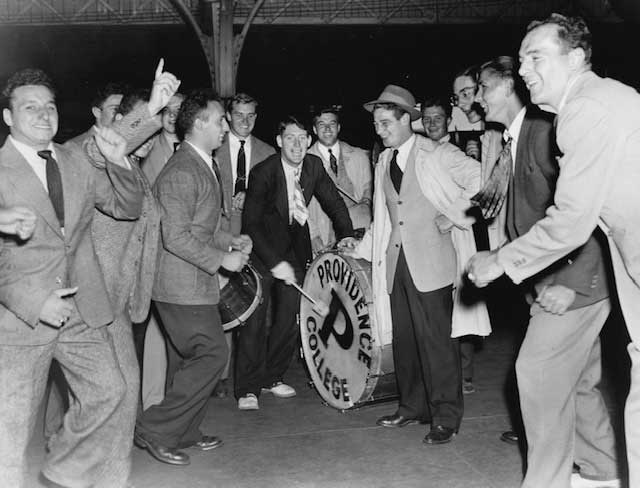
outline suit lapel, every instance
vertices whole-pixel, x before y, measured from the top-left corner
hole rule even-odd
[[[275,183],[276,207],[287,224],[289,221],[288,195],[287,190],[286,179],[280,156],[274,160],[274,167],[273,171]]]
[[[29,164],[13,145],[8,141],[3,148],[3,152],[7,152],[7,158],[0,158],[4,166],[8,167],[12,170],[8,175],[8,179],[15,189],[17,194],[22,196],[29,195],[29,207],[33,208],[54,231],[61,237],[63,237],[59,222],[48,194],[42,183]]]

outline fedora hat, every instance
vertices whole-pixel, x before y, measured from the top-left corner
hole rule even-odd
[[[372,112],[376,104],[389,103],[394,104],[408,112],[412,121],[421,118],[421,113],[415,106],[416,104],[414,96],[407,90],[399,86],[389,84],[391,85],[387,85],[377,100],[365,103],[363,106],[367,111]]]

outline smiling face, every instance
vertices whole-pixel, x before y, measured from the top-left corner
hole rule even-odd
[[[175,134],[176,132],[175,124],[180,107],[183,100],[182,95],[174,95],[170,100],[166,107],[162,111],[161,116],[161,120],[162,126],[164,131],[170,134]]]
[[[317,136],[320,143],[326,147],[331,147],[336,143],[340,129],[340,126],[337,115],[333,113],[324,113],[317,118],[314,127],[314,132]]]
[[[305,129],[303,129],[292,123],[287,125],[281,135],[277,135],[277,144],[282,149],[281,156],[286,162],[294,166],[298,166],[302,162],[311,143],[311,138]]]
[[[10,99],[10,107],[3,110],[3,119],[10,128],[11,135],[17,140],[38,150],[46,149],[58,130],[58,114],[54,96],[50,89],[42,85],[24,85],[13,90]]]
[[[404,113],[398,120],[393,110],[380,107],[375,109],[373,114],[375,131],[381,139],[384,147],[397,148],[410,138],[412,134],[410,117],[408,113]]]
[[[584,52],[580,49],[568,49],[563,45],[558,37],[557,26],[546,24],[535,28],[528,33],[523,40],[519,51],[520,63],[519,73],[529,90],[532,102],[545,108],[557,111],[566,88],[572,77],[578,70],[584,58]]]
[[[440,106],[430,106],[424,108],[422,111],[422,123],[427,136],[434,141],[438,141],[447,135],[450,118],[448,118],[444,108]]]
[[[508,115],[508,98],[512,91],[510,84],[510,80],[503,79],[490,71],[485,69],[480,74],[478,91],[476,95],[476,102],[480,104],[485,113],[485,118],[487,121],[498,122],[506,126],[509,126]]]
[[[256,109],[256,105],[252,103],[234,103],[231,112],[227,112],[227,118],[229,122],[231,131],[240,139],[246,139],[252,132],[254,128],[257,116]]]

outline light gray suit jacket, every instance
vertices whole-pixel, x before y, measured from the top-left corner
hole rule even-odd
[[[229,138],[227,136],[222,146],[216,150],[215,155],[216,160],[220,169],[222,181],[224,200],[224,212],[227,222],[225,224],[232,234],[237,235],[241,232],[242,213],[242,209],[234,209],[232,205],[232,201],[234,190],[234,185],[232,169],[232,161],[229,146]],[[249,138],[251,149],[249,165],[250,170],[276,152],[274,148],[250,134]]]
[[[38,216],[35,231],[29,240],[22,242],[10,236],[0,236],[0,340],[2,344],[17,345],[34,345],[45,344],[55,339],[59,331],[39,322],[39,316],[46,299],[55,289],[78,286],[74,301],[82,318],[89,327],[101,327],[113,321],[112,311],[91,238],[91,226],[95,207],[120,219],[135,219],[141,214],[142,192],[134,172],[110,164],[106,164],[106,171],[97,169],[87,163],[86,155],[73,146],[54,145],[63,184],[65,216],[65,228],[63,234],[46,190],[29,164],[8,139],[0,151],[0,206],[7,207],[18,205],[31,208]]]
[[[161,132],[154,137],[154,143],[152,148],[148,155],[141,163],[141,168],[143,172],[152,186],[169,159],[174,154],[174,149]]]
[[[210,305],[218,303],[219,295],[218,271],[231,240],[231,234],[220,229],[222,201],[221,187],[212,171],[207,164],[188,142],[183,142],[167,163],[155,182],[154,192],[163,212],[161,227],[162,246],[159,252],[152,297],[156,301],[187,305]]]
[[[567,92],[565,102],[559,109],[557,124],[557,144],[563,156],[559,159],[560,173],[557,183],[553,206],[548,209],[545,218],[539,221],[524,235],[500,250],[498,256],[508,275],[517,283],[545,268],[572,250],[584,244],[599,223],[608,234],[615,274],[616,288],[633,343],[640,344],[640,94],[630,87],[611,79],[604,79],[589,71],[580,75]]]

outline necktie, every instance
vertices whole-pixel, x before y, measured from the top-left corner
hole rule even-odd
[[[298,222],[302,226],[304,226],[308,218],[308,210],[305,204],[302,188],[300,184],[300,168],[297,168],[294,173],[295,178],[294,197],[293,219]]]
[[[61,227],[62,229],[64,226],[64,208],[63,189],[61,177],[58,165],[50,150],[41,150],[36,154],[46,161],[46,173],[48,193]]]
[[[511,150],[512,138],[509,137],[500,153],[497,161],[493,168],[489,177],[479,192],[471,198],[471,202],[480,207],[484,218],[488,220],[494,218],[500,211],[507,195],[509,184],[511,178],[513,162]]]
[[[398,151],[399,150],[395,149],[392,156],[389,167],[390,171],[390,175],[393,185],[395,189],[398,194],[400,193],[401,184],[402,182],[403,174],[402,170],[398,167],[397,160]]]
[[[246,161],[244,149],[245,141],[240,139],[240,147],[238,151],[237,160],[237,176],[234,190],[234,194],[245,191],[246,187]]]
[[[180,144],[179,142],[174,142],[173,145],[173,150],[174,152],[177,151],[178,148]]]
[[[338,172],[337,160],[335,156],[332,152],[332,149],[328,149],[329,155],[329,160],[331,169],[336,176],[337,176]]]

